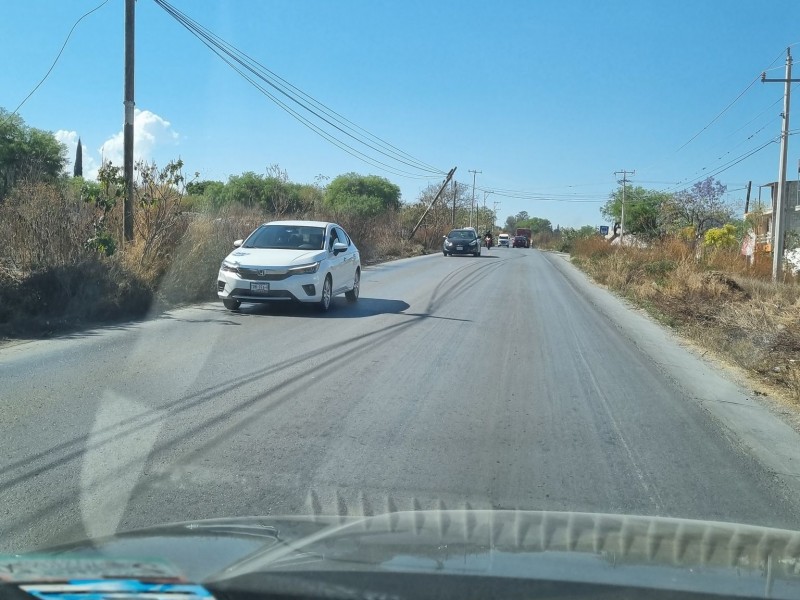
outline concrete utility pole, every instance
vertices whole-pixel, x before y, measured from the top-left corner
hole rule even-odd
[[[486,215],[486,199],[487,195],[493,193],[492,191],[484,191],[483,200],[484,215]],[[495,228],[494,227],[493,223],[490,229],[491,229]]]
[[[498,201],[494,201],[493,204],[494,204],[493,213],[493,229],[495,225],[496,227],[497,210],[497,206],[502,203]]]
[[[482,171],[469,170],[467,171],[473,174],[473,184],[472,201],[470,213],[470,226],[473,226],[473,214],[475,210],[475,189],[476,173],[482,173]]]
[[[783,123],[781,136],[778,185],[776,196],[775,208],[773,214],[773,266],[772,277],[773,283],[779,279],[783,267],[785,215],[786,199],[786,183],[788,140],[790,101],[791,83],[800,81],[800,79],[791,79],[792,60],[790,48],[787,48],[785,79],[767,79],[764,72],[761,77],[762,82],[781,82],[785,83],[784,98]]]
[[[132,242],[134,237],[133,194],[133,153],[134,143],[133,138],[134,116],[134,35],[135,13],[135,0],[125,0],[124,71],[124,118],[123,143],[124,147],[123,170],[125,182],[124,213],[124,242]]]
[[[617,182],[623,185],[620,230],[620,246],[623,246],[625,226],[625,200],[627,179],[627,175],[635,175],[635,171],[620,170],[614,173],[615,176],[622,174],[623,176],[622,180]]]

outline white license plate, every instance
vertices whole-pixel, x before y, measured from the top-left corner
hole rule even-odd
[[[461,251],[465,248],[462,246],[457,246],[457,248],[456,249],[460,251]]]
[[[270,290],[269,283],[261,283],[251,282],[250,287],[251,292],[264,293],[269,293]]]

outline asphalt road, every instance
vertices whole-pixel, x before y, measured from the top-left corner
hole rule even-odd
[[[227,312],[217,302],[179,310],[159,319],[0,348],[0,552],[29,550],[72,539],[165,522],[223,516],[325,513],[370,514],[393,510],[463,506],[629,513],[745,522],[799,529],[800,437],[651,322],[587,281],[562,256],[521,249],[494,249],[482,258],[429,256],[389,263],[364,270],[361,301],[351,306],[341,296],[326,316],[304,308],[244,307],[240,313]]]

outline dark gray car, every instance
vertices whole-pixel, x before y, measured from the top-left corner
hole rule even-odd
[[[475,230],[471,228],[466,228],[462,229],[453,229],[444,239],[442,250],[444,256],[449,256],[455,254],[470,254],[477,256],[481,256],[481,244],[479,239]]]

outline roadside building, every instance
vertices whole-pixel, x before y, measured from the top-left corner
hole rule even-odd
[[[773,182],[760,186],[759,199],[751,200],[745,216],[753,226],[756,239],[756,252],[771,252],[774,222],[774,211],[776,206],[778,182]],[[784,217],[784,230],[787,238],[794,236],[800,236],[800,186],[797,180],[786,181],[786,199]]]

